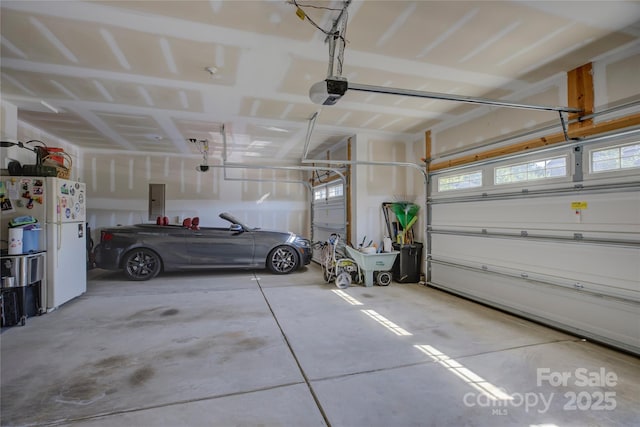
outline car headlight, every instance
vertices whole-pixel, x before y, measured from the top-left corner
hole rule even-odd
[[[294,241],[294,244],[300,247],[306,248],[310,248],[311,245],[309,240],[304,238],[298,237],[296,237]]]

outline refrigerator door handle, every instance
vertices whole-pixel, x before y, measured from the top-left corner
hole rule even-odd
[[[57,216],[57,249],[58,251],[61,249],[62,241],[61,243],[62,235],[62,220],[61,205],[61,201],[60,196],[57,196],[56,216]]]
[[[57,232],[58,236],[57,243],[57,250],[60,251],[62,243],[61,241],[62,237],[62,223],[60,220],[57,224]]]

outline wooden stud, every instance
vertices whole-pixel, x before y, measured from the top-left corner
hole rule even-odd
[[[594,113],[594,97],[593,70],[592,63],[589,63],[572,70],[567,73],[568,94],[568,106],[574,108],[582,109],[582,113],[571,113],[568,117],[570,122],[582,116]],[[575,121],[569,124],[569,130],[573,130],[578,128],[589,127],[593,125],[593,119],[588,119],[583,121]]]
[[[432,147],[431,130],[427,130],[425,133],[425,157],[424,161],[426,164],[426,168],[429,172],[429,168],[431,159]]]

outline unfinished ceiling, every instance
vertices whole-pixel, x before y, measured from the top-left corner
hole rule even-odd
[[[285,1],[1,1],[1,72],[2,98],[18,107],[19,119],[78,146],[92,150],[131,150],[152,153],[197,153],[197,147],[186,142],[188,138],[209,139],[212,155],[221,154],[220,130],[225,126],[232,160],[251,163],[300,163],[309,119],[320,107],[309,101],[309,86],[327,77],[329,55],[324,34],[296,16],[296,7]],[[356,83],[471,96],[507,97],[547,78],[589,62],[603,54],[639,40],[640,3],[609,1],[540,2],[536,1],[353,1],[348,7],[347,47],[344,56],[343,76]],[[364,130],[386,137],[405,139],[441,122],[453,120],[467,110],[452,102],[349,91],[335,106],[322,107],[311,142],[312,151]],[[324,29],[330,28],[344,2],[340,1],[298,1],[308,15]]]

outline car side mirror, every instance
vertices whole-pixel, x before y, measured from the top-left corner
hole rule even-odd
[[[242,225],[236,224],[232,224],[229,229],[230,231],[234,232],[239,233],[244,231]]]

